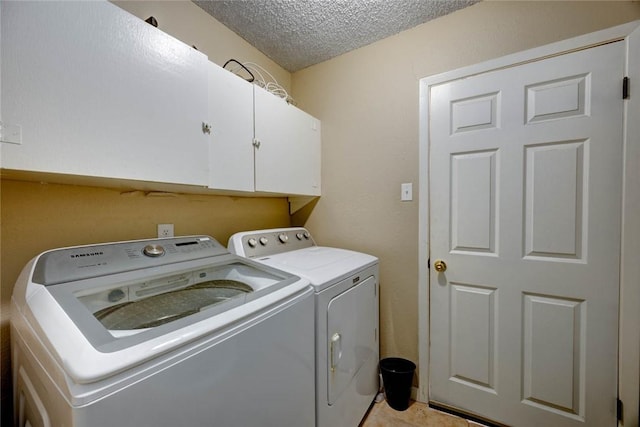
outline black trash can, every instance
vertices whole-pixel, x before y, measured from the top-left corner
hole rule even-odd
[[[399,411],[403,411],[407,409],[409,405],[413,378],[416,366],[413,362],[405,359],[392,357],[380,360],[380,370],[382,375],[385,397],[389,406],[394,409]]]

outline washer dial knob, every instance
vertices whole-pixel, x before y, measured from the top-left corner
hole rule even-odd
[[[303,238],[303,234],[299,232],[300,233],[296,233],[296,237],[298,240],[302,240]]]
[[[306,239],[309,239],[310,237],[310,233],[306,231],[303,233],[303,237]]]
[[[288,236],[285,234],[283,233],[279,235],[278,238],[281,243],[286,243],[288,240]]]
[[[249,238],[247,242],[250,247],[252,248],[256,247],[257,243],[258,243],[256,239],[254,238]]]
[[[149,257],[159,257],[165,254],[165,250],[161,245],[155,244],[150,244],[145,246],[143,250],[143,254]]]
[[[268,239],[265,237],[261,237],[260,236],[259,241],[262,246],[266,246],[268,242]]]

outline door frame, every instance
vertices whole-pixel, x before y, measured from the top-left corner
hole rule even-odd
[[[419,220],[418,249],[419,261],[418,288],[419,386],[417,392],[417,401],[429,402],[429,346],[430,340],[429,271],[426,264],[429,254],[429,99],[431,87],[455,80],[565,54],[616,41],[624,41],[626,53],[625,74],[630,79],[631,95],[624,105],[624,128],[623,132],[624,156],[621,245],[618,371],[618,389],[619,397],[625,405],[623,412],[623,422],[625,426],[639,425],[640,379],[640,337],[638,326],[640,322],[640,265],[637,256],[640,252],[640,173],[640,120],[629,119],[640,116],[640,20],[494,59],[488,61],[420,79],[419,108]]]

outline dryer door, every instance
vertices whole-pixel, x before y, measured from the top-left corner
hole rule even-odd
[[[372,357],[377,357],[377,306],[375,277],[371,276],[359,284],[336,296],[329,303],[327,313],[327,348],[328,402],[331,406],[337,401],[344,390],[357,375],[362,366]],[[373,390],[358,390],[362,394],[375,394],[375,381],[365,381],[368,387],[374,386]]]

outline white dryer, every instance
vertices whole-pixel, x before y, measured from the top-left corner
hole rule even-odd
[[[283,271],[233,255],[210,236],[196,236],[114,243],[57,249],[39,255],[27,264],[16,283],[12,298],[11,329],[15,416],[15,425],[38,427],[78,427],[273,426],[315,426],[314,348],[313,291],[307,280]]]
[[[315,291],[316,369],[316,427],[357,427],[366,413],[378,391],[379,338],[378,334],[379,312],[378,259],[370,255],[343,249],[318,246],[305,228],[282,228],[236,233],[230,239],[228,245],[229,251],[267,265],[284,270],[309,280]]]

